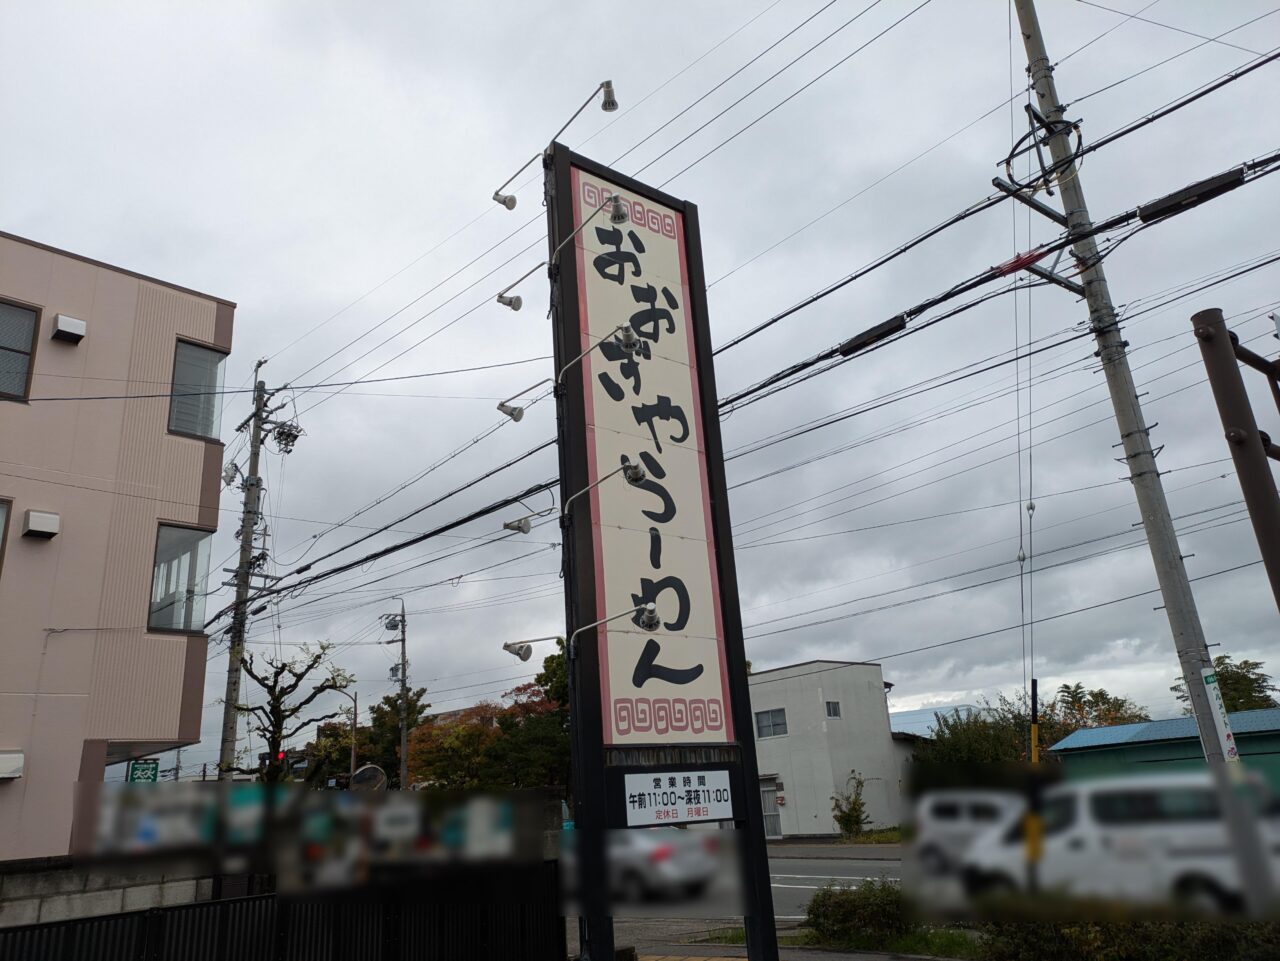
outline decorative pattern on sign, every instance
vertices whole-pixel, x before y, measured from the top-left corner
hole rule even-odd
[[[614,722],[616,733],[623,736],[636,733],[666,734],[672,732],[689,732],[695,734],[723,730],[724,716],[720,699],[650,698],[617,698],[614,702]]]
[[[671,239],[676,239],[676,225],[674,217],[670,214],[647,207],[642,201],[620,197],[622,204],[626,208],[630,218],[630,223]],[[582,184],[582,198],[584,205],[590,209],[598,208],[614,195],[614,191],[591,182],[584,180]]]

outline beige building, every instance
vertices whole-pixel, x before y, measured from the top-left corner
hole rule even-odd
[[[223,446],[219,441],[223,362],[231,344],[234,304],[0,232],[0,860],[67,855],[75,827],[83,829],[106,765],[199,740],[206,658],[205,609],[211,535],[218,523]]]

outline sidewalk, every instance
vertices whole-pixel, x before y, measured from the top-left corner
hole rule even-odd
[[[739,945],[673,945],[672,949],[678,953],[666,955],[654,953],[652,949],[637,956],[638,961],[696,961],[713,958],[747,958],[746,947]],[[858,952],[850,953],[814,948],[801,948],[780,946],[779,951],[780,961],[889,961],[916,957],[882,952]]]
[[[770,860],[778,859],[865,860],[902,861],[902,844],[846,844],[833,841],[810,840],[782,841],[768,841],[767,847]]]

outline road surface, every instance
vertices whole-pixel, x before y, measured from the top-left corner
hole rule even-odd
[[[771,852],[770,870],[775,916],[781,919],[798,920],[803,918],[809,901],[815,891],[831,883],[856,886],[867,879],[885,877],[897,880],[901,877],[901,862],[895,860],[834,858],[822,859],[810,857],[781,857]]]
[[[895,848],[868,852],[868,857],[830,856],[854,853],[831,845],[771,846],[769,867],[775,914],[780,931],[795,925],[804,918],[808,902],[816,891],[829,883],[855,886],[870,878],[886,877],[900,880],[902,867]],[[662,901],[640,905],[618,905],[615,923],[616,944],[634,946],[643,954],[666,956],[682,954],[678,946],[718,928],[741,926],[731,877],[724,877],[696,902]],[[568,924],[569,954],[577,954],[577,922],[571,918]],[[684,954],[698,954],[697,946],[690,946]]]

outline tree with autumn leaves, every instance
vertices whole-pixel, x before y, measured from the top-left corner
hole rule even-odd
[[[483,702],[445,716],[426,717],[409,737],[409,768],[411,780],[439,790],[480,790],[499,791],[546,788],[566,790],[569,783],[568,689],[562,650],[544,659],[543,668],[533,681],[504,694],[504,703]]]

